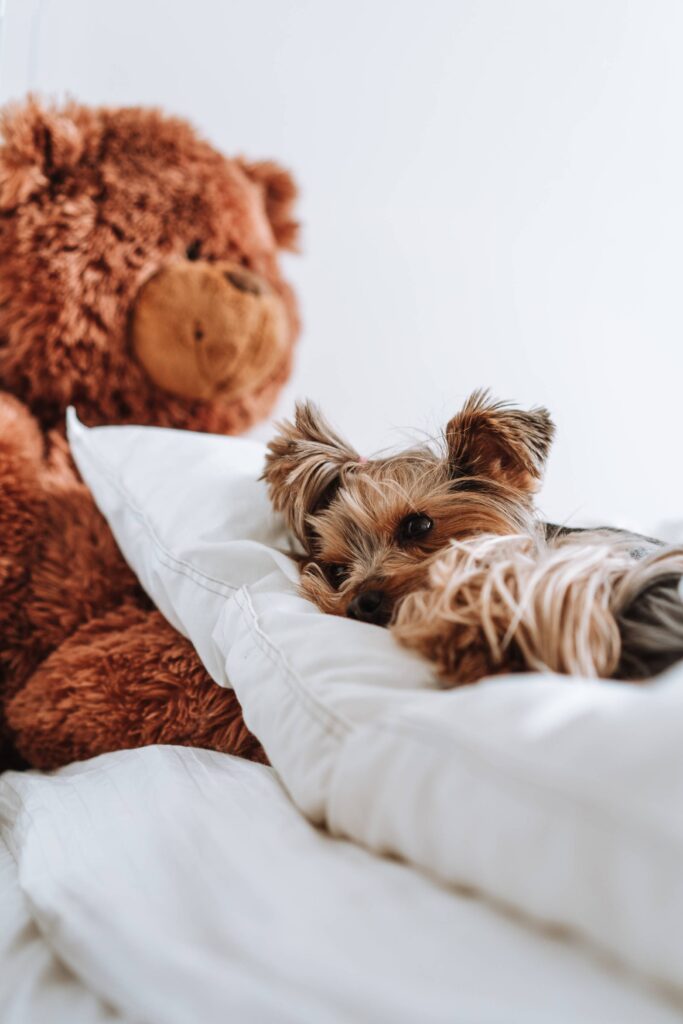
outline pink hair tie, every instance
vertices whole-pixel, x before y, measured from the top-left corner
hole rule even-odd
[[[368,460],[369,459],[365,456],[359,456],[358,461],[359,464],[362,465],[367,464]]]

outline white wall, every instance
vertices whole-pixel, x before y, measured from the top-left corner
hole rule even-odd
[[[302,297],[306,327],[296,379],[284,406],[294,393],[312,395],[364,450],[403,440],[402,428],[437,429],[475,385],[489,384],[499,396],[550,406],[561,429],[542,500],[549,515],[576,522],[595,517],[645,524],[683,517],[681,390],[683,383],[683,197],[683,5],[677,0],[422,0],[250,0],[246,3],[169,0],[8,0],[1,97],[20,95],[27,87],[93,102],[156,103],[189,116],[224,150],[278,156],[295,168],[303,188],[304,256],[287,264]]]

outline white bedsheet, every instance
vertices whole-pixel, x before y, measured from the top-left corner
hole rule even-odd
[[[270,770],[219,754],[181,748],[155,747],[107,755],[48,775],[8,773],[0,781],[0,833],[19,866],[18,880],[26,900],[16,890],[16,872],[0,842],[2,882],[0,1017],[4,1024],[74,1024],[125,1019],[150,1024],[247,1024],[348,1022],[502,1024],[611,1024],[670,1024],[681,1019],[677,1011],[624,975],[596,962],[585,950],[531,928],[479,900],[443,888],[404,864],[384,859],[314,828],[297,812]]]
[[[635,970],[683,993],[683,663],[648,686],[544,675],[503,677],[447,692],[437,690],[428,664],[400,649],[386,629],[324,614],[296,594],[297,567],[278,549],[280,531],[258,479],[263,463],[263,450],[242,440],[139,427],[83,429],[72,416],[69,431],[75,458],[123,551],[156,604],[192,640],[216,682],[234,687],[250,726],[297,806],[314,822],[376,851],[396,855],[450,884],[471,887],[547,925],[567,928]]]
[[[63,963],[37,925],[27,896],[21,891],[17,865],[5,841],[0,836],[0,1021],[4,1024],[113,1024],[125,1024],[124,1018],[80,981]]]

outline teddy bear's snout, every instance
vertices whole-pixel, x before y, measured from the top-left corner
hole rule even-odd
[[[221,397],[233,399],[260,379],[264,381],[282,364],[289,347],[289,326],[282,300],[263,278],[238,264],[183,261],[164,268],[146,282],[137,296],[131,319],[131,343],[134,354],[150,379],[161,389],[189,400],[210,400]]]

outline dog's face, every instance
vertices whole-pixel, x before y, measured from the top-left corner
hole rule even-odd
[[[298,405],[294,423],[285,422],[269,446],[264,476],[275,508],[282,513],[304,549],[301,591],[324,611],[387,626],[401,598],[425,584],[432,560],[455,538],[461,539],[481,533],[502,534],[525,532],[533,521],[532,495],[538,487],[555,428],[546,409],[539,408],[524,412],[490,400],[485,392],[475,392],[446,428],[441,452],[425,446],[387,457],[365,460],[335,433],[312,404]]]

